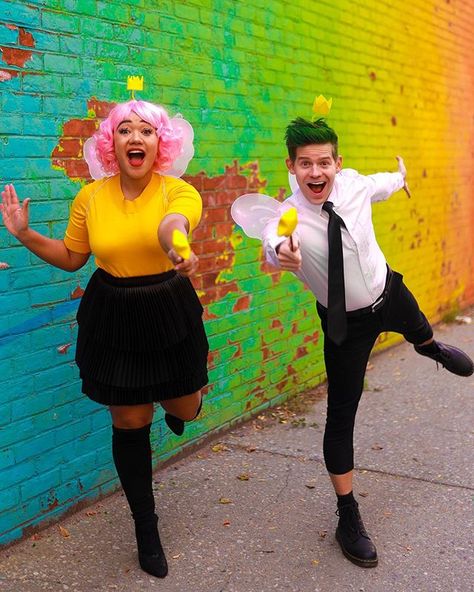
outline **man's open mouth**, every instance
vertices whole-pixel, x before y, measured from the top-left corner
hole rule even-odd
[[[322,193],[323,190],[326,185],[326,182],[319,182],[315,183],[309,183],[307,184],[310,189],[314,194],[318,194]]]
[[[131,150],[127,152],[128,159],[131,165],[131,166],[138,167],[142,165],[145,158],[145,154],[143,151],[139,150]]]

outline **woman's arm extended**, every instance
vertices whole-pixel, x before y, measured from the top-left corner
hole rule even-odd
[[[48,238],[33,230],[29,226],[29,199],[25,199],[21,205],[13,185],[5,185],[4,191],[2,191],[2,201],[0,208],[4,224],[8,231],[33,253],[45,261],[61,269],[68,271],[74,271],[82,267],[88,260],[90,253],[83,254],[70,251],[66,246],[62,240]]]

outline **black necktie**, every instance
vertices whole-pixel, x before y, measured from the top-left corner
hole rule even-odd
[[[341,230],[344,222],[333,210],[334,204],[327,200],[322,207],[329,215],[328,232],[328,298],[327,331],[329,338],[339,346],[347,336],[347,323],[345,307],[345,292]]]

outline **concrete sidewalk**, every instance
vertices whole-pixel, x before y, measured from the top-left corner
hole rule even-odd
[[[132,525],[123,495],[116,494],[74,515],[34,537],[0,552],[0,592],[74,591],[253,592],[287,591],[304,592],[356,591],[361,592],[466,592],[474,589],[473,523],[473,378],[459,378],[436,366],[434,362],[417,355],[407,343],[372,357],[356,429],[356,491],[365,523],[377,546],[380,564],[375,570],[356,567],[344,558],[335,540],[335,499],[322,461],[322,438],[325,416],[324,386],[268,412],[204,445],[198,451],[155,474],[157,506],[161,517],[161,532],[171,571],[165,580],[153,579],[138,568]],[[474,325],[438,325],[436,338],[457,345],[474,357]]]

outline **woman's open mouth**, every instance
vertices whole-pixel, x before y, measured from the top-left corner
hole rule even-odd
[[[143,151],[134,149],[127,152],[127,155],[130,165],[134,167],[138,167],[142,165],[144,161],[145,157],[145,152]]]

